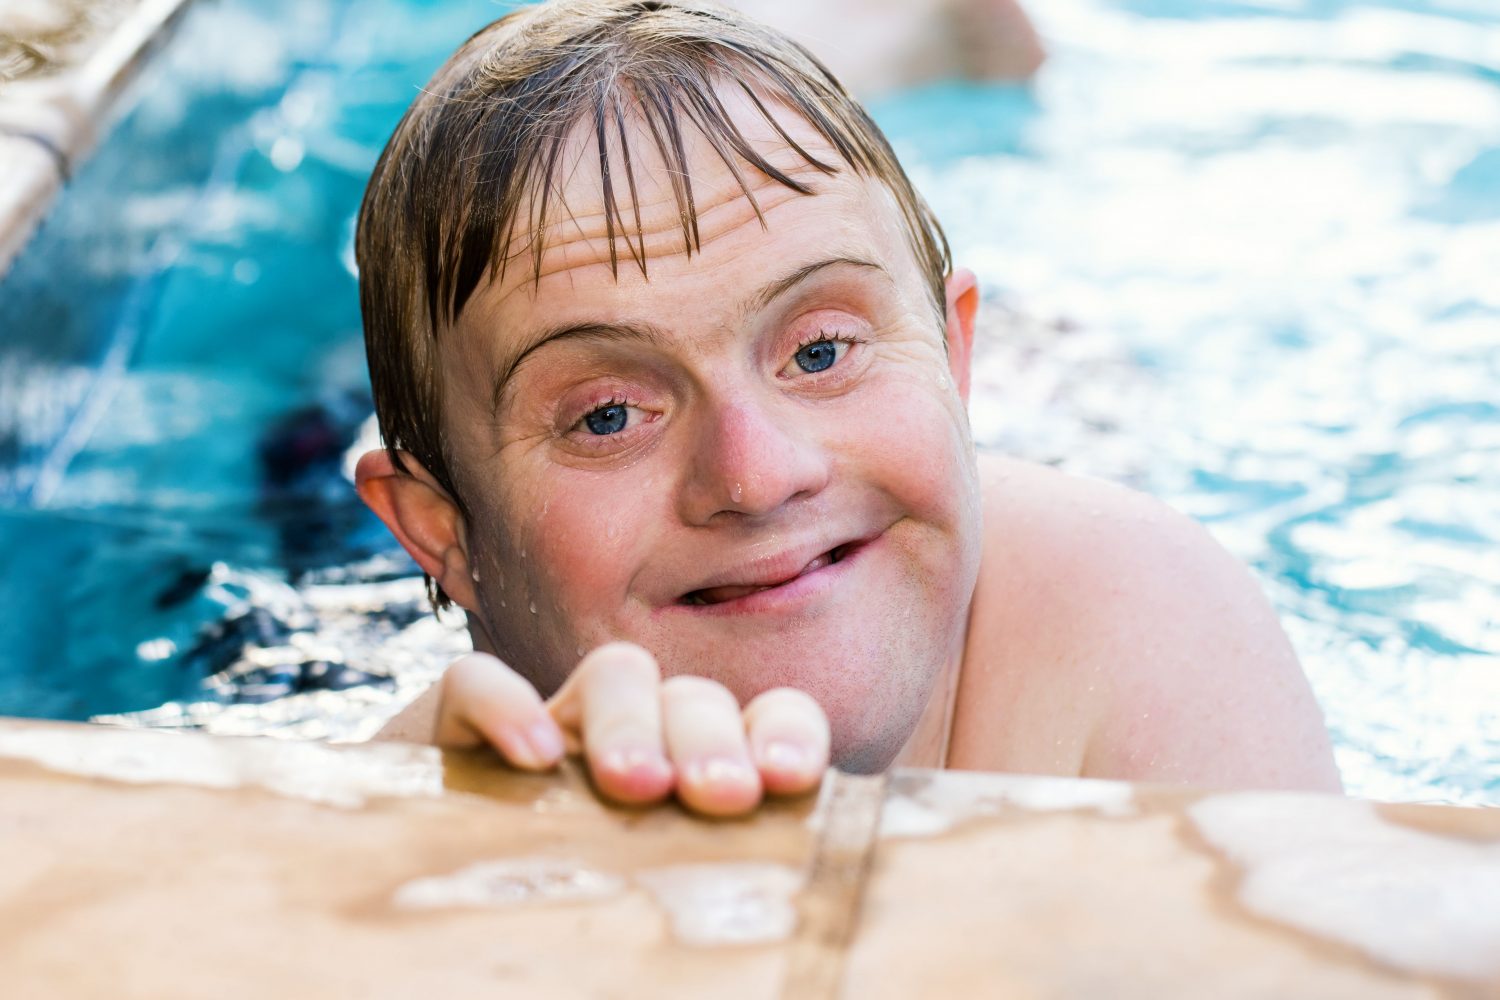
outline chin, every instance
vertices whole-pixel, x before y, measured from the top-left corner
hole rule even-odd
[[[830,762],[833,767],[850,774],[875,774],[885,771],[893,763],[905,742],[905,738],[898,742],[890,741],[871,742],[866,741],[838,748],[832,753]]]
[[[900,753],[917,728],[934,686],[939,669],[914,669],[903,679],[907,682],[904,690],[883,692],[880,697],[872,699],[868,689],[856,692],[844,705],[833,699],[819,699],[828,714],[832,732],[831,763],[843,771],[858,774],[876,773],[887,769]]]

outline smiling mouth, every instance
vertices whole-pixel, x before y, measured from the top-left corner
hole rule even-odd
[[[857,547],[860,543],[850,542],[836,547],[817,556],[797,572],[782,580],[761,584],[723,585],[695,590],[684,595],[678,603],[690,606],[706,606],[719,604],[785,585],[828,566],[838,563]]]

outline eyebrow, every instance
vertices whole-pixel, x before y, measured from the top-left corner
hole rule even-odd
[[[869,260],[847,256],[835,256],[811,263],[767,284],[752,297],[744,310],[746,313],[763,310],[778,298],[815,274],[832,266],[844,265],[881,271],[886,270],[879,264]]]
[[[569,338],[579,338],[612,342],[635,342],[655,346],[666,342],[668,338],[662,329],[651,324],[596,322],[586,322],[577,324],[564,324],[546,329],[506,367],[498,372],[493,386],[491,412],[498,412],[504,388],[523,360],[544,345]],[[875,270],[885,273],[885,268],[876,262],[852,256],[835,256],[807,264],[766,284],[751,296],[741,308],[741,315],[747,315],[761,311],[814,275],[828,268],[842,265]]]

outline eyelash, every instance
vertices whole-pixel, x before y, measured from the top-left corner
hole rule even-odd
[[[820,330],[817,334],[809,336],[801,340],[794,348],[792,353],[810,345],[822,342],[839,342],[854,345],[862,341],[849,335],[832,333]]]
[[[847,349],[829,368],[821,371],[800,373],[801,378],[835,377],[843,372],[834,372],[835,368],[843,368],[847,363],[848,354],[855,347],[864,343],[863,339],[846,334],[836,333],[825,330],[820,330],[815,334],[801,339],[793,348],[788,359],[787,365],[795,364],[796,353],[809,346],[820,343],[846,344]]]
[[[638,404],[626,397],[612,394],[608,397],[592,403],[584,410],[577,417],[568,428],[569,433],[580,430],[588,416],[602,409],[613,406],[633,407],[638,408]]]

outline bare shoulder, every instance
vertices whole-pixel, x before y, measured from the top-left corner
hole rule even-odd
[[[1338,780],[1320,710],[1273,611],[1248,569],[1221,548],[1199,524],[1147,495],[1000,456],[981,459],[985,526],[981,571],[972,609],[950,758],[954,766],[1234,786],[1338,788]]]

